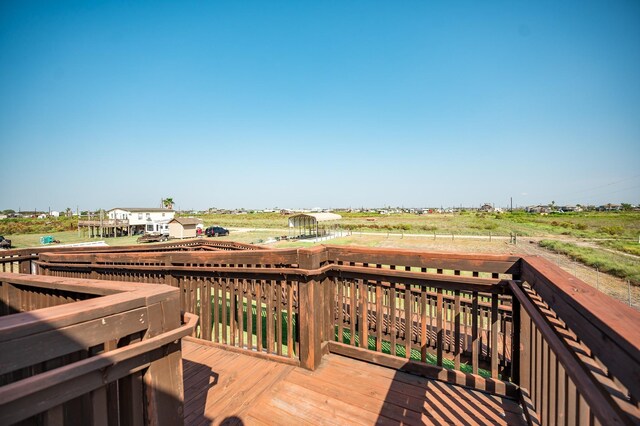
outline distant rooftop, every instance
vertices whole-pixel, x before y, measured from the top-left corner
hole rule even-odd
[[[185,218],[186,217],[178,217],[180,218],[175,218],[168,222],[170,223],[175,222],[179,223],[183,225],[188,225],[201,224],[203,221],[201,219],[189,217]]]
[[[122,210],[133,212],[174,212],[174,210],[172,209],[158,208],[143,208],[135,207],[137,208],[125,207],[116,207],[111,209],[108,211],[112,211],[117,209]]]

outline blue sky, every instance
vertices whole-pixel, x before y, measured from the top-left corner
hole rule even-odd
[[[180,208],[233,207],[322,207],[478,205],[486,201],[505,206],[513,196],[514,204],[640,202],[640,1],[593,2],[343,2],[245,2],[64,2],[2,1],[0,9],[0,209],[109,208],[115,206],[155,206],[162,197],[172,196]]]

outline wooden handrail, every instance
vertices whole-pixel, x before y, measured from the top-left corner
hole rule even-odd
[[[550,306],[554,311],[579,338],[586,344],[596,357],[604,363],[612,374],[622,382],[636,399],[640,398],[640,318],[640,312],[622,303],[607,296],[540,257],[531,256],[522,258],[522,280],[527,282]]]
[[[61,404],[74,404],[74,399],[84,395],[93,398],[92,391],[100,389],[104,396],[92,402],[105,411],[109,403],[133,422],[147,421],[152,423],[172,425],[182,421],[182,380],[180,338],[193,333],[199,317],[190,313],[183,314],[180,321],[179,290],[165,285],[118,282],[0,273],[0,296],[4,305],[13,303],[15,295],[22,301],[14,310],[28,311],[0,317],[0,377],[4,385],[0,387],[0,424],[9,424],[23,420],[47,411],[46,415],[61,420],[66,414],[60,410]],[[125,382],[119,384],[120,402],[111,395],[108,403],[104,385],[121,380],[139,380],[145,388],[143,392],[128,391]],[[45,307],[40,303],[49,294],[57,300],[59,293],[82,296],[57,306]],[[144,412],[138,408],[143,396],[153,401]],[[88,294],[93,298],[82,300]]]
[[[432,286],[444,286],[453,290],[480,291],[489,293],[501,291],[497,287],[503,280],[461,276],[371,268],[343,265],[331,264],[315,269],[290,268],[212,267],[164,266],[128,265],[85,263],[50,263],[38,260],[35,265],[57,269],[84,269],[159,272],[187,272],[195,274],[209,274],[213,276],[225,276],[242,278],[298,280],[303,279],[321,279],[326,276],[363,279],[374,281],[405,283],[413,285]]]
[[[186,321],[183,325],[173,330],[145,340],[86,359],[0,387],[0,424],[13,424],[105,385],[149,366],[152,361],[163,356],[158,350],[190,334],[197,324],[198,317],[188,313],[183,315]],[[82,379],[82,387],[75,383]],[[74,380],[74,386],[65,385]],[[60,391],[64,386],[64,392]]]
[[[557,358],[586,401],[595,414],[603,423],[621,425],[630,424],[629,420],[619,406],[611,400],[611,394],[604,390],[589,370],[588,366],[581,362],[576,353],[566,345],[545,317],[515,281],[510,281],[509,286],[515,296],[526,311],[546,342]],[[552,381],[556,382],[557,378],[551,377]]]

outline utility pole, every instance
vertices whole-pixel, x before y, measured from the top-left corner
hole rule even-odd
[[[513,200],[511,196],[510,198],[510,212],[514,211],[513,210]]]

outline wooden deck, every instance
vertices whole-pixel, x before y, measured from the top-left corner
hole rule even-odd
[[[374,365],[331,354],[324,356],[321,366],[314,372],[303,369],[203,345],[186,338],[182,341],[185,388],[185,425],[226,424],[314,424],[378,424],[382,425],[411,424],[525,424],[521,408],[513,401]]]

